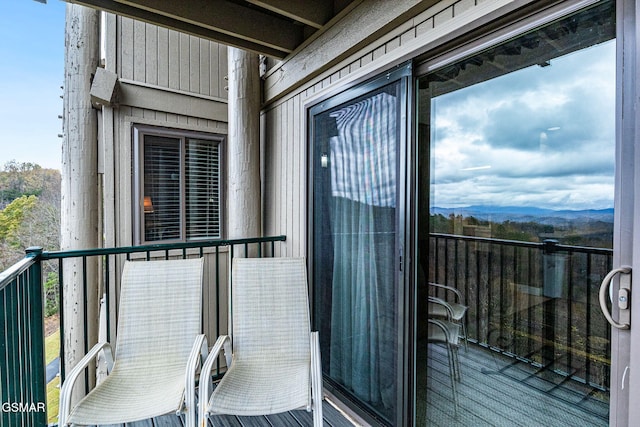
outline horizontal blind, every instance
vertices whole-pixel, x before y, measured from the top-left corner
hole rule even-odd
[[[186,194],[186,229],[187,239],[221,238],[220,194],[220,161],[219,144],[215,141],[189,138],[186,142],[185,176]]]
[[[148,205],[145,209],[144,218],[144,231],[145,241],[172,240],[181,238],[181,216],[180,183],[181,171],[180,162],[180,139],[153,135],[144,135],[144,195]]]

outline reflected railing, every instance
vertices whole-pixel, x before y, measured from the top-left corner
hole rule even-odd
[[[613,251],[609,249],[562,245],[553,240],[536,243],[433,233],[429,237],[429,257],[422,262],[428,281],[455,287],[462,293],[464,304],[469,307],[466,317],[468,338],[470,342],[529,364],[541,370],[548,370],[603,391],[609,390],[610,350],[610,328],[599,309],[598,290],[602,279],[612,269]],[[443,292],[439,297],[446,298]]]

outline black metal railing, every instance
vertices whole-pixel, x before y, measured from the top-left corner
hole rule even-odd
[[[602,279],[612,268],[613,250],[607,249],[560,245],[556,240],[547,240],[542,243],[534,243],[432,233],[429,240],[428,281],[455,287],[462,293],[465,305],[469,307],[466,318],[469,341],[541,368],[548,369],[602,390],[607,390],[609,386],[610,352],[610,329],[599,308],[598,291]]]
[[[112,339],[117,321],[109,315],[115,311],[111,305],[118,302],[113,293],[117,288],[116,282],[119,275],[118,263],[123,260],[138,259],[144,260],[195,257],[208,257],[209,269],[205,280],[208,292],[214,292],[208,299],[213,302],[214,319],[209,319],[211,334],[220,335],[224,323],[222,306],[228,301],[222,301],[221,294],[226,287],[227,261],[235,256],[275,256],[275,242],[286,241],[285,236],[228,240],[218,240],[113,248],[47,252],[37,248],[28,251],[24,259],[0,275],[0,357],[1,427],[43,426],[47,424],[46,413],[46,389],[44,349],[44,325],[42,266],[51,262],[56,263],[60,302],[64,299],[65,270],[71,266],[73,279],[82,290],[84,301],[78,303],[79,314],[85,325],[82,337],[74,337],[83,343],[85,353],[94,345],[87,332],[91,308],[95,313],[99,311],[99,307],[88,308],[87,294],[96,290],[96,277],[92,277],[91,265],[97,265],[98,280],[105,294],[106,330],[107,339]],[[65,374],[65,339],[60,340],[60,375],[63,382]],[[65,337],[64,310],[60,307],[60,336]],[[90,386],[88,369],[85,374],[85,392]]]
[[[1,426],[46,426],[46,403],[43,304],[41,275],[39,258],[41,253],[39,249],[29,249],[24,259],[0,274],[0,404]]]

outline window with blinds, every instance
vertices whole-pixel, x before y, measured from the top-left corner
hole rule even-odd
[[[222,137],[215,135],[211,136],[192,132],[181,133],[174,130],[157,129],[148,127],[135,127],[134,131],[136,148],[135,189],[137,223],[135,229],[137,244],[165,241],[179,241],[222,238],[221,194],[221,147]]]
[[[220,237],[220,172],[219,145],[206,140],[194,139],[186,139],[186,159],[185,163],[186,169],[185,173],[186,181],[186,239],[192,239],[216,237]]]

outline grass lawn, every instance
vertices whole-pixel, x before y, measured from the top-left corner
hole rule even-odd
[[[48,423],[56,423],[59,409],[59,387],[60,379],[57,375],[47,386],[47,413]],[[58,329],[57,331],[45,338],[45,358],[47,365],[49,363],[59,356],[60,340],[60,330]]]
[[[59,385],[60,379],[57,375],[47,386],[47,418],[49,424],[58,422],[57,421],[59,409]]]
[[[45,354],[46,364],[48,364],[52,361],[59,356],[60,342],[60,331],[59,329],[54,333],[45,338]]]

